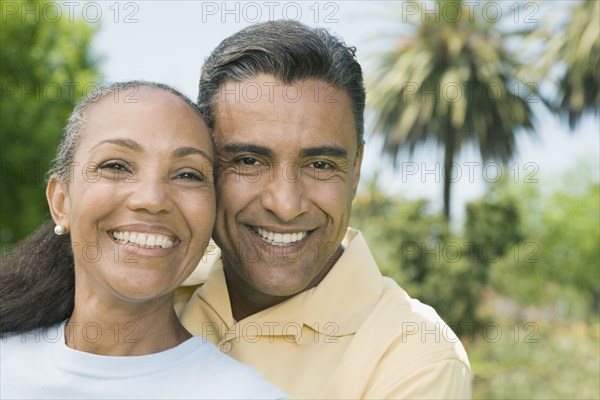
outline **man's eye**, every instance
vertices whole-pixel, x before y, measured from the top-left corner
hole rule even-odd
[[[231,172],[240,175],[259,175],[263,173],[271,165],[268,160],[266,160],[263,158],[258,158],[251,156],[241,155],[241,156],[233,158],[229,160],[222,160],[221,162],[224,167],[222,170]]]
[[[334,167],[331,163],[323,161],[316,161],[312,163],[312,167],[316,169],[322,170],[330,168],[334,168]]]
[[[252,157],[244,157],[239,160],[239,161],[245,165],[256,165],[259,163],[258,160]]]
[[[234,160],[234,164],[241,168],[248,167],[262,167],[268,164],[265,163],[265,162],[258,159],[254,157],[248,156],[243,156],[245,157],[240,157]]]

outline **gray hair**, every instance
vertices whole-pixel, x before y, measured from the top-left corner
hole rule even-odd
[[[205,61],[202,70],[199,85],[198,104],[209,127],[214,128],[214,114],[220,88],[226,81],[244,82],[262,73],[272,75],[286,85],[305,79],[318,79],[345,91],[350,95],[359,148],[364,142],[364,124],[365,92],[362,69],[355,56],[356,48],[347,46],[342,40],[323,28],[312,28],[299,22],[290,20],[277,20],[253,25],[243,29],[222,41]]]
[[[58,179],[64,182],[68,182],[71,177],[71,168],[75,151],[79,143],[88,108],[110,94],[119,94],[119,92],[135,88],[146,87],[162,90],[175,95],[184,101],[202,118],[202,114],[197,105],[187,97],[175,89],[165,84],[140,80],[135,81],[119,82],[100,87],[86,94],[76,105],[68,120],[61,137],[56,156],[48,173],[48,178],[54,176]]]

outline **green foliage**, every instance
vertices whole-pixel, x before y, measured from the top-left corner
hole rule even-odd
[[[43,221],[48,212],[45,196],[45,173],[55,153],[62,129],[76,101],[94,86],[99,77],[98,60],[92,56],[90,48],[92,38],[97,29],[80,20],[70,22],[66,11],[62,18],[55,20],[42,12],[45,1],[21,1],[11,2],[10,13],[8,5],[2,7],[3,14],[0,29],[0,83],[2,90],[2,105],[0,113],[0,157],[2,161],[0,196],[0,239],[2,243],[15,242],[23,238]],[[39,10],[35,13],[24,14],[24,10]]]
[[[522,240],[521,223],[520,213],[517,205],[515,199],[500,193],[500,187],[496,185],[481,199],[467,204],[466,209],[465,235],[469,241],[480,245],[493,244],[499,258],[508,251],[509,247]],[[478,252],[476,254],[479,258],[479,262],[489,264],[489,259],[494,257]]]
[[[547,194],[531,188],[523,188],[524,183],[508,188],[517,199],[521,214],[527,216],[522,222],[522,230],[526,234],[519,252],[513,252],[494,266],[491,273],[491,283],[496,291],[524,305],[554,304],[562,314],[555,317],[568,318],[590,318],[598,313],[600,296],[600,185],[584,172],[591,167],[581,165],[566,175],[561,185]],[[586,307],[581,307],[577,298],[582,300]],[[565,302],[565,298],[573,299]]]
[[[584,113],[593,113],[597,115],[600,108],[600,2],[596,0],[584,0],[570,3],[566,13],[563,7],[557,10],[535,31],[528,36],[528,42],[537,42],[539,51],[531,53],[531,63],[525,72],[533,76],[539,81],[546,79],[557,66],[562,70],[558,75],[557,94],[551,101],[553,108],[567,118],[572,129],[577,125]]]
[[[523,324],[512,322],[498,323],[502,333],[498,338],[491,328],[493,340],[486,339],[483,335],[476,335],[474,343],[466,343],[473,372],[475,376],[473,399],[600,399],[600,387],[598,379],[600,375],[600,357],[599,338],[600,327],[597,322],[589,325],[580,322],[565,324],[528,322]]]

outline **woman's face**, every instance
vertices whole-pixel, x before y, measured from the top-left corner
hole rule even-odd
[[[47,193],[55,221],[67,227],[71,235],[75,265],[77,293],[85,298],[98,297],[136,301],[146,301],[168,295],[191,273],[201,258],[212,232],[215,214],[215,195],[213,177],[214,150],[208,129],[201,118],[181,99],[165,91],[147,87],[140,87],[107,95],[88,109],[79,144],[75,152],[71,180],[67,183],[50,181]]]

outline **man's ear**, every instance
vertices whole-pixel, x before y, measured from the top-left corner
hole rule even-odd
[[[56,176],[52,176],[49,180],[46,190],[46,195],[51,214],[54,221],[57,225],[63,225],[69,232],[70,222],[70,202],[67,189],[67,184],[59,180]]]
[[[354,199],[356,195],[357,190],[360,178],[360,174],[364,148],[364,144],[361,144],[357,151],[357,154],[354,167],[354,175],[353,190],[353,194],[352,198]]]

